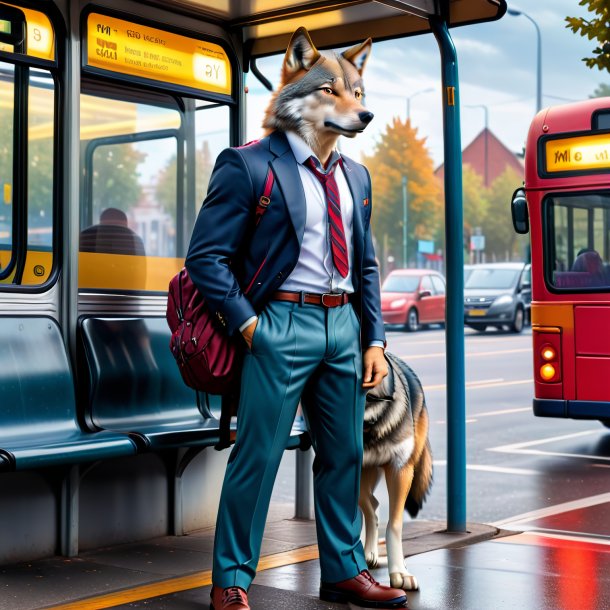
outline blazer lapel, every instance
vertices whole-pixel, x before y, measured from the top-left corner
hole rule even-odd
[[[298,165],[286,137],[280,132],[274,132],[270,137],[270,150],[276,157],[271,163],[274,174],[285,201],[293,225],[300,245],[301,245],[305,228],[306,216],[306,202],[304,190],[298,169]]]
[[[363,202],[366,194],[364,188],[350,159],[343,157],[343,164],[345,177],[351,192],[353,203],[353,231],[354,259],[358,264],[358,269],[361,269],[364,240],[364,226],[362,212]]]

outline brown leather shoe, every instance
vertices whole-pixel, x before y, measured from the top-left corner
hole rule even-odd
[[[222,589],[218,587],[213,586],[210,594],[211,598],[211,603],[210,610],[250,610],[246,590],[236,586]]]
[[[350,602],[358,606],[366,608],[407,608],[407,598],[403,590],[382,585],[375,580],[368,570],[364,570],[354,578],[336,583],[321,583],[320,592],[320,598],[325,601],[344,603]]]

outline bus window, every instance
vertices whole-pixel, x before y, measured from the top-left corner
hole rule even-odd
[[[610,194],[584,194],[549,198],[546,203],[546,234],[545,255],[548,270],[547,281],[552,287],[577,292],[610,288]]]
[[[118,99],[112,99],[82,94],[81,99],[81,136],[84,164],[81,206],[81,222],[79,272],[79,287],[85,289],[166,290],[168,279],[180,267],[184,253],[184,234],[180,231],[184,185],[184,146],[181,114],[170,97],[165,106]]]
[[[230,117],[229,108],[223,105],[198,103],[195,116],[196,142],[196,158],[197,162],[196,171],[196,211],[198,212],[205,197],[209,181],[214,165],[215,159],[222,150],[230,146]],[[188,231],[189,236],[192,228],[192,224]]]
[[[14,68],[12,64],[0,63],[0,114],[2,118],[3,138],[0,147],[0,175],[2,199],[0,203],[0,275],[2,284],[41,285],[48,279],[53,265],[53,244],[54,122],[55,96],[53,79],[49,72],[31,68]],[[14,183],[14,165],[25,152],[23,162],[27,164],[27,181],[21,203],[15,200],[17,190]],[[15,107],[17,87],[24,87],[26,95],[19,98],[28,102],[25,120],[20,127],[16,124],[18,114]],[[23,237],[27,236],[27,243],[15,243],[21,240],[14,235],[15,216],[23,210],[27,206],[27,216],[21,222],[26,225]],[[19,140],[25,148],[18,156],[15,150],[15,134],[18,129],[24,130],[24,137]],[[21,263],[17,264],[17,252],[21,252]],[[18,78],[15,74],[16,70],[24,71]],[[17,168],[17,172],[23,177],[23,172]]]

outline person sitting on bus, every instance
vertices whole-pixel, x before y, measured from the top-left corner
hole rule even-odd
[[[128,218],[124,211],[110,207],[101,212],[99,224],[93,225],[83,230],[80,235],[80,252],[86,252],[145,256],[144,244],[140,236],[128,227]]]
[[[604,284],[605,282],[604,278],[605,272],[603,261],[599,254],[596,250],[589,248],[582,248],[579,252],[572,266],[572,272],[583,272],[589,274],[590,285],[595,285],[599,286]]]

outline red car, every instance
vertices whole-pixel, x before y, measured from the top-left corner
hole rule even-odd
[[[400,325],[407,331],[416,331],[422,325],[445,322],[445,279],[439,272],[422,269],[399,269],[391,272],[382,284],[381,297],[382,316],[385,324]]]

